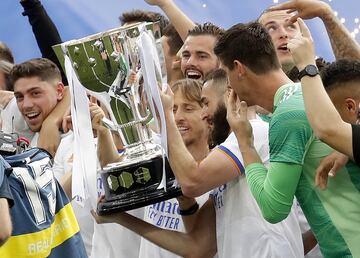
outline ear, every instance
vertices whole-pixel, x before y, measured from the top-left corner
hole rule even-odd
[[[357,103],[354,99],[350,98],[346,98],[345,101],[345,106],[348,111],[352,114],[357,116],[357,115],[359,108]]]
[[[65,92],[65,87],[63,83],[62,82],[58,82],[56,86],[57,98],[58,101],[62,100],[64,96]]]
[[[235,68],[237,72],[239,77],[243,76],[244,74],[245,76],[245,71],[246,71],[245,67],[240,61],[236,60],[233,61],[234,66],[234,70]]]

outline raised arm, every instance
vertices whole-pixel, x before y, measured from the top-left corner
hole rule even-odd
[[[63,97],[60,101],[46,118],[43,123],[40,132],[38,141],[37,146],[46,150],[54,157],[57,149],[60,142],[60,129],[63,119],[63,117],[68,108],[70,104],[70,93],[67,86],[65,88]]]
[[[173,111],[173,94],[169,86],[166,91],[167,92],[161,94],[166,121],[168,144],[169,158],[170,164],[175,176],[180,184],[184,195],[190,197],[197,197],[213,189],[238,177],[242,171],[236,166],[235,162],[229,160],[225,154],[217,149],[213,150],[208,156],[199,163],[194,159],[190,152],[186,148],[176,124]]]
[[[29,22],[31,26],[38,45],[43,57],[49,59],[55,63],[61,71],[62,79],[63,83],[67,86],[67,81],[66,76],[51,46],[62,43],[61,38],[55,25],[51,19],[48,15],[44,7],[39,0],[21,0],[20,2],[24,9],[23,15],[28,16]]]
[[[188,34],[188,31],[192,29],[195,25],[195,24],[189,17],[185,15],[173,1],[174,0],[145,0],[145,2],[151,5],[155,5],[161,8],[175,28],[184,42]]]
[[[355,59],[360,59],[360,47],[356,40],[354,39],[346,28],[341,22],[335,15],[334,12],[328,4],[323,1],[317,0],[292,0],[285,3],[280,4],[270,9],[273,10],[290,10],[290,12],[298,12],[291,18],[291,22],[296,22],[297,18],[310,19],[318,17],[322,20],[326,28],[331,44],[336,59],[348,58]]]
[[[352,129],[351,125],[343,121],[324,88],[320,76],[319,75],[312,77],[308,76],[304,76],[301,81],[306,113],[311,126],[318,137],[335,149],[345,154],[353,159],[352,140]],[[305,66],[311,64],[315,65],[314,54],[314,48],[312,38],[310,33],[304,22],[300,19],[298,19],[302,34],[289,42],[288,47],[293,55],[294,61],[299,70],[303,70]]]

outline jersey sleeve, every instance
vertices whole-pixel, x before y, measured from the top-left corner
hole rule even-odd
[[[0,163],[1,166],[0,171],[1,169],[0,176],[0,198],[4,198],[8,200],[9,207],[11,207],[14,205],[13,196],[12,196],[10,188],[7,177],[5,173],[5,169],[6,169],[3,165],[1,161]]]
[[[355,161],[357,165],[360,165],[360,125],[352,125],[352,140],[353,156]]]
[[[312,131],[310,127],[305,113],[303,109],[287,111],[285,106],[282,111],[280,106],[276,113],[271,120],[270,125],[270,134],[269,138],[270,148],[270,162],[282,162],[303,165],[304,160],[304,156],[308,142],[312,135]]]
[[[303,166],[295,164],[271,162],[268,171],[263,164],[255,163],[251,164],[246,167],[246,178],[250,189],[265,219],[271,223],[277,223],[285,219],[290,212],[292,206],[295,193]]]
[[[258,153],[264,164],[268,164],[269,158],[268,130],[268,123],[264,122],[259,119],[255,119],[250,121],[253,129],[254,141],[254,146]],[[217,150],[221,151],[230,161],[234,163],[240,174],[243,174],[245,171],[243,164],[243,158],[241,154],[237,139],[234,133],[231,133],[225,141],[221,145],[217,146]]]

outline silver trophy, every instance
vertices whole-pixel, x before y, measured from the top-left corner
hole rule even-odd
[[[61,63],[64,64],[64,55],[68,56],[80,82],[91,95],[95,95],[108,108],[110,119],[104,119],[103,123],[109,128],[118,132],[125,147],[124,159],[120,162],[109,164],[101,171],[105,192],[105,201],[98,204],[98,214],[106,214],[133,209],[181,195],[181,191],[177,184],[166,158],[163,158],[163,150],[159,144],[154,142],[153,134],[149,127],[149,123],[156,118],[155,110],[152,104],[153,98],[143,79],[143,73],[149,73],[140,60],[140,52],[149,50],[139,47],[138,40],[143,29],[150,30],[156,52],[161,62],[161,69],[155,69],[155,78],[160,86],[161,80],[166,78],[165,65],[160,40],[160,34],[158,24],[154,23],[142,23],[123,27],[100,33],[77,40],[73,40],[53,47]],[[165,187],[158,188],[165,178]]]

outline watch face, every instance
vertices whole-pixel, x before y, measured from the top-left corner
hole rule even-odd
[[[314,65],[309,65],[305,67],[306,73],[307,74],[310,76],[314,76],[318,74],[319,73],[318,68]]]

